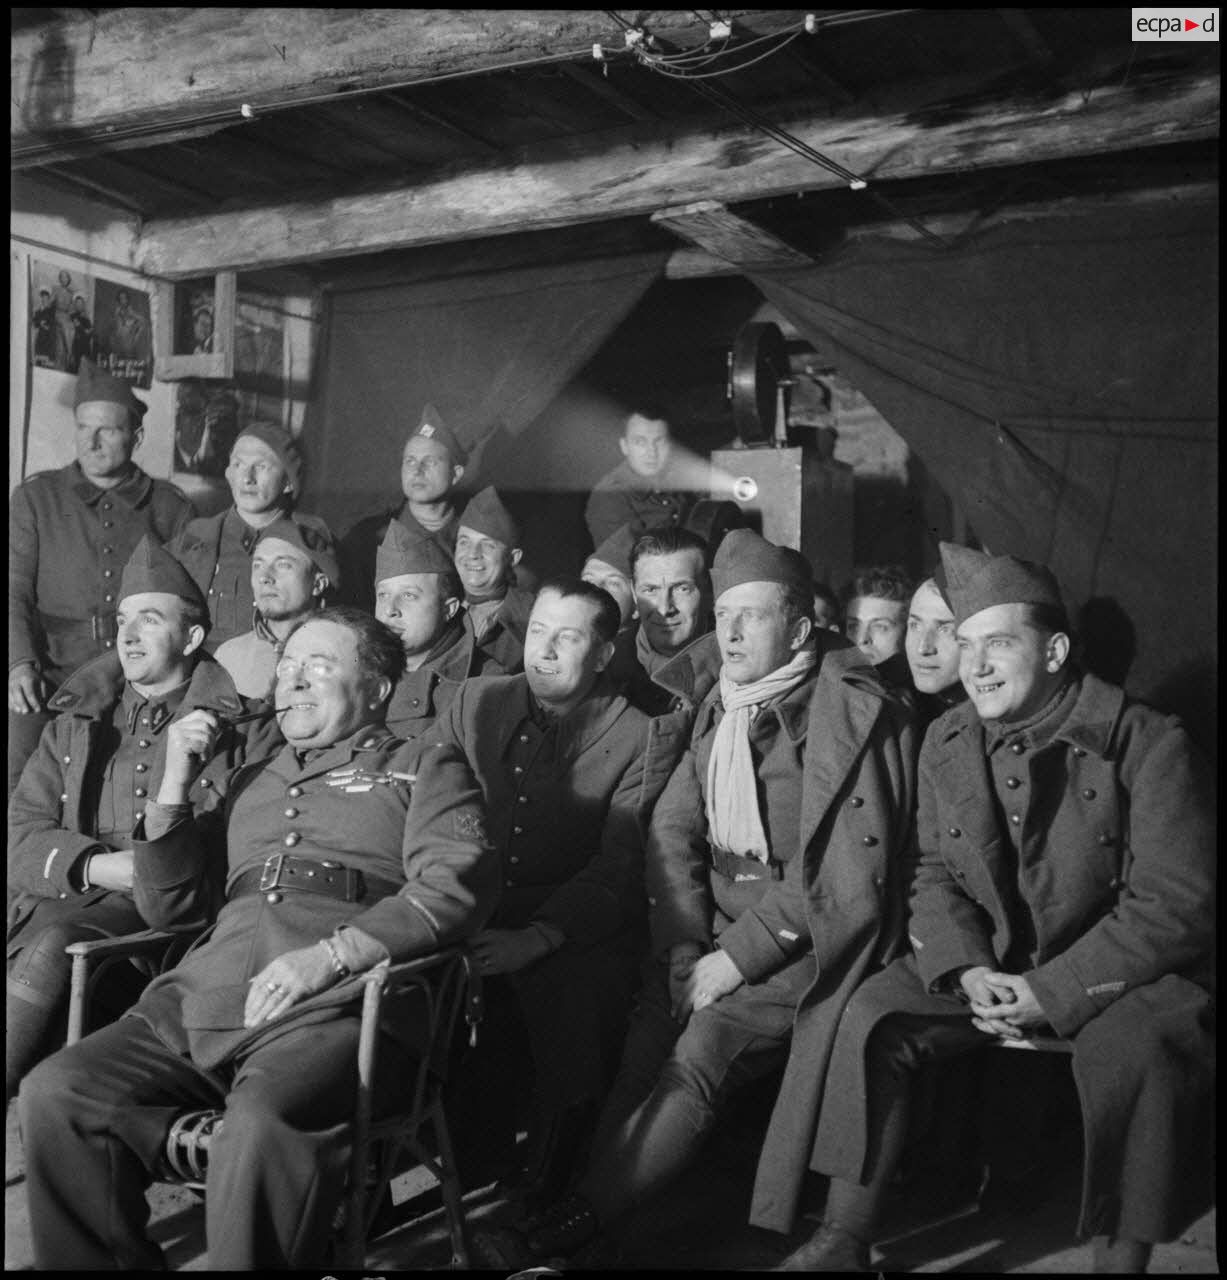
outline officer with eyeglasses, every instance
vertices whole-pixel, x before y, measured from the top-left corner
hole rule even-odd
[[[482,796],[459,748],[408,744],[385,728],[386,702],[405,661],[399,636],[372,617],[343,606],[324,610],[295,630],[277,667],[273,702],[286,745],[231,777],[225,832],[192,821],[190,802],[219,729],[216,714],[197,710],[170,725],[162,784],[134,840],[134,877],[152,927],[212,927],[205,940],[150,985],[129,1016],[49,1058],[25,1078],[19,1096],[36,1267],[77,1271],[163,1268],[162,1250],[147,1237],[145,1196],[175,1112],[187,1107],[225,1107],[225,1122],[211,1137],[205,1206],[209,1267],[224,1271],[316,1266],[343,1190],[362,988],[351,978],[385,960],[399,962],[466,938],[484,926],[497,894],[497,864],[486,842]],[[382,1091],[395,1087],[411,1067],[412,1045],[385,1045]]]

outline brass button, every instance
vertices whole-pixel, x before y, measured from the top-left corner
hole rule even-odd
[[[114,527],[114,521],[106,520],[102,522],[102,527],[105,529],[109,529]]]
[[[104,640],[104,647],[109,649],[113,647],[114,641],[110,639]]]
[[[114,569],[108,568],[103,570],[103,578],[110,578],[114,576]]]
[[[266,902],[276,905],[282,901],[282,894],[278,892],[274,891],[266,894]]]
[[[411,706],[416,707],[420,705],[420,698],[414,698],[411,703]]]
[[[144,762],[138,762],[135,766],[135,772],[142,773],[148,770],[148,764]]]
[[[513,767],[513,772],[516,774],[522,774],[524,770],[521,766],[517,765]]]
[[[212,779],[206,776],[202,776],[199,780],[199,786],[207,788],[213,786]]]
[[[287,818],[292,819],[298,816],[299,812],[297,808],[291,807],[284,810],[284,816]]]
[[[529,743],[529,736],[525,734],[521,734],[519,739],[521,743]]]
[[[151,745],[150,740],[143,738],[138,741],[138,746],[141,748],[147,748]]]
[[[283,842],[285,846],[291,848],[297,845],[301,838],[300,834],[296,832],[289,832],[284,838]]]
[[[518,864],[520,860],[518,856],[510,856],[509,860],[511,864]]]
[[[112,509],[112,504],[108,501],[104,501],[100,504],[101,510],[108,511]]]
[[[112,603],[114,600],[114,595],[111,593],[107,593],[109,594],[104,595],[104,603]]]
[[[1016,754],[1021,755],[1025,749],[1024,743],[1020,741],[1012,742],[1010,749]]]
[[[657,905],[657,900],[653,897],[649,897],[648,900],[649,906],[653,906],[653,907]]]
[[[874,883],[876,887],[880,888],[884,887],[885,883],[885,877],[874,877]]]
[[[65,755],[62,759],[63,763],[67,764],[71,763],[71,758],[69,755]]]
[[[956,827],[950,827],[948,832],[951,837],[958,838],[961,836],[961,830]]]
[[[1098,838],[1098,843],[1103,846],[1111,846],[1114,842],[1114,837],[1109,833],[1102,833]]]
[[[518,803],[523,804],[528,803],[529,798],[525,795],[520,795],[518,798]]]
[[[852,796],[849,802],[851,807],[858,808],[863,806],[864,802],[863,798],[858,796]]]
[[[863,838],[862,842],[865,846],[870,847],[876,846],[878,844],[878,840],[875,836],[867,835]]]
[[[140,722],[144,725],[148,726],[150,723],[149,717],[142,717]]]
[[[135,817],[137,821],[143,820],[145,814],[144,810],[139,810],[135,812]]]
[[[288,795],[293,798],[299,798],[303,793],[303,789],[300,787],[295,785],[290,787],[288,791]]]
[[[522,828],[519,826],[513,826],[513,834],[522,834]]]
[[[514,887],[515,882],[511,879],[507,879],[505,882],[505,887]]]
[[[1005,779],[1005,785],[1011,789],[1016,789],[1022,784],[1019,778],[1011,776]]]
[[[1091,800],[1095,798],[1097,793],[1093,788],[1086,788],[1082,790],[1082,797],[1087,800]]]
[[[137,797],[144,797],[147,793],[145,788],[141,787],[135,787],[134,790],[134,795]]]
[[[112,554],[114,550],[113,546],[109,545],[103,545],[101,549],[103,554]]]
[[[1010,821],[1015,825],[1019,825],[1021,822],[1021,815],[1016,812],[1011,814],[1010,815]]]
[[[61,793],[60,798],[61,803],[67,802],[68,798],[68,793]]]
[[[1087,754],[1086,750],[1075,746],[1073,754],[1078,758],[1084,758]]]

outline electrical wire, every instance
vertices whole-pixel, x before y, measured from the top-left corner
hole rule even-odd
[[[752,59],[729,66],[720,71],[704,72],[693,71],[682,73],[663,67],[653,67],[663,74],[675,79],[688,80],[695,80],[715,78],[731,75],[745,70],[767,59],[780,51],[804,32],[798,31],[787,36],[776,46]]]

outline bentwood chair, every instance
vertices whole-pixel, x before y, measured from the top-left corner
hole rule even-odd
[[[453,1266],[470,1267],[460,1183],[442,1100],[447,1061],[462,1013],[473,1040],[481,1014],[480,978],[466,950],[454,946],[398,965],[382,964],[361,976],[361,1021],[357,1050],[358,1080],[352,1121],[352,1152],[344,1200],[333,1225],[331,1267],[350,1269],[363,1268],[369,1240],[398,1224],[386,1216],[392,1178],[413,1165],[424,1167],[440,1186],[450,1232]],[[87,1018],[88,996],[104,965],[136,955],[160,956],[176,936],[151,930],[121,938],[71,944],[67,949],[74,961],[68,1044],[80,1038]],[[162,1179],[203,1192],[211,1138],[225,1122],[224,1109],[184,1111],[170,1126],[163,1154]],[[414,1019],[414,1039],[427,1047],[403,1085],[397,1110],[389,1116],[372,1114],[380,1026],[401,1016]]]

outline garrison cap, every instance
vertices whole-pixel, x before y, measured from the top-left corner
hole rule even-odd
[[[631,554],[636,538],[629,525],[622,525],[605,539],[592,553],[588,559],[599,561],[611,567],[628,579],[632,579]]]
[[[436,406],[428,403],[424,406],[418,426],[410,434],[409,439],[419,436],[442,443],[448,450],[454,465],[464,465],[468,459],[468,452],[444,419]]]
[[[169,593],[207,611],[207,603],[201,590],[180,562],[148,533],[138,544],[122,572],[118,596],[119,601],[133,595],[149,592]]]
[[[327,576],[330,586],[334,590],[339,588],[341,580],[339,561],[334,541],[330,535],[322,530],[302,524],[288,516],[281,516],[259,531],[255,546],[270,538],[279,539],[300,549],[307,555],[317,570]]]
[[[1056,578],[1047,567],[1006,555],[994,556],[952,543],[940,542],[939,546],[945,578],[944,593],[953,611],[956,623],[961,623],[980,611],[1000,604],[1041,604],[1064,608]]]
[[[267,445],[277,456],[285,470],[291,487],[291,496],[294,501],[300,494],[303,462],[301,450],[291,433],[284,427],[272,421],[260,419],[249,422],[238,431],[235,441],[245,436],[257,439]]]
[[[803,593],[813,593],[812,569],[807,559],[795,550],[773,544],[752,529],[738,528],[729,531],[720,543],[711,571],[714,593],[717,598],[727,590],[742,583],[762,581],[779,583]]]
[[[407,574],[455,574],[454,561],[445,548],[434,538],[414,534],[394,518],[389,524],[386,536],[376,551],[375,570],[375,582]]]
[[[88,357],[81,357],[74,398],[74,410],[83,403],[99,401],[120,405],[130,412],[133,427],[139,426],[148,408],[147,404],[135,395],[127,382],[98,367]]]
[[[459,519],[459,524],[498,541],[511,548],[520,547],[520,530],[494,488],[489,486],[479,492],[469,501]]]

